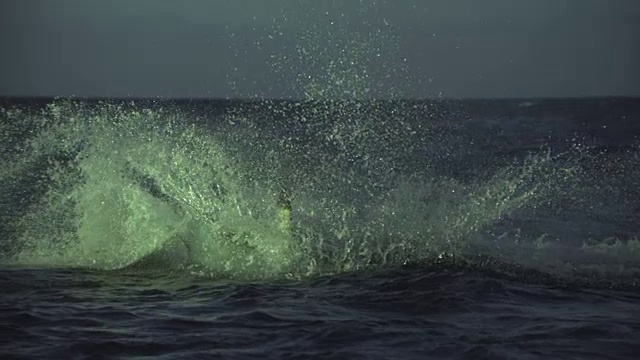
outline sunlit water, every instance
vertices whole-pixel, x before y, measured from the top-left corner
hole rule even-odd
[[[2,166],[0,170],[2,318],[2,354],[60,358],[89,356],[120,357],[160,356],[181,357],[362,358],[499,357],[630,358],[640,346],[638,312],[640,187],[639,104],[633,99],[590,100],[393,102],[317,100],[298,102],[109,102],[56,100],[47,105],[23,101],[21,111],[7,103],[2,113]],[[284,213],[280,199],[284,191],[291,196],[291,213]]]

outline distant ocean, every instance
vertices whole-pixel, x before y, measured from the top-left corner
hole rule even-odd
[[[640,353],[640,99],[624,98],[391,101],[296,101],[129,100],[8,98],[0,100],[0,354],[1,358],[66,359],[123,358],[328,359],[636,359]]]

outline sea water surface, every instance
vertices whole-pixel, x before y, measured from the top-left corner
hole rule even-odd
[[[594,99],[454,100],[414,101],[313,100],[301,101],[140,101],[72,99],[4,99],[0,124],[0,291],[0,354],[5,358],[245,358],[422,359],[426,358],[635,359],[640,349],[640,105],[638,98]],[[283,193],[290,197],[291,212],[281,204]]]

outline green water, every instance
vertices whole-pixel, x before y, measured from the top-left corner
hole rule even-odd
[[[271,56],[273,74],[299,93],[303,101],[284,103],[264,101],[239,103],[219,115],[197,115],[164,103],[89,102],[78,100],[58,100],[39,113],[2,109],[2,139],[1,198],[13,210],[1,221],[6,233],[1,262],[20,267],[79,267],[109,270],[126,269],[185,271],[222,278],[265,279],[295,278],[427,261],[445,254],[461,254],[467,249],[472,236],[520,209],[531,209],[549,202],[570,187],[576,176],[575,162],[544,149],[532,151],[528,157],[501,162],[502,166],[477,166],[473,157],[474,141],[455,116],[416,109],[415,103],[370,101],[377,96],[398,100],[403,90],[390,84],[409,84],[408,65],[399,52],[392,28],[386,21],[355,31],[336,25],[322,14],[309,14],[300,19],[305,29],[294,34],[295,50]],[[283,190],[292,195],[291,227],[282,226],[282,210],[277,201]],[[270,42],[287,36],[286,28],[275,25]],[[372,84],[371,71],[380,72],[389,84]],[[470,178],[452,176],[460,167],[473,170]]]
[[[481,181],[463,182],[416,169],[414,174],[396,170],[411,143],[396,144],[405,134],[386,135],[378,130],[383,119],[376,122],[356,121],[358,107],[340,120],[334,112],[329,140],[295,147],[295,138],[265,135],[255,124],[264,119],[225,115],[209,121],[235,124],[231,127],[202,126],[177,110],[104,103],[88,105],[80,101],[57,101],[40,114],[4,112],[4,123],[22,128],[26,137],[9,151],[2,172],[3,184],[22,181],[39,194],[20,215],[10,220],[13,248],[6,252],[3,262],[18,267],[78,267],[111,270],[129,268],[170,269],[227,278],[296,278],[419,261],[445,253],[459,253],[465,246],[469,235],[516,210],[548,199],[551,180],[569,171],[558,166],[548,152],[541,152],[515,165],[507,166]],[[282,230],[278,197],[283,186],[293,194],[292,231]],[[323,152],[329,143],[336,152],[329,156]],[[323,117],[306,121],[323,122]]]

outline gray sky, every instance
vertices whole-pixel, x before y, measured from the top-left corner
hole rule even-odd
[[[300,97],[305,91],[328,96],[356,95],[370,97],[387,97],[391,92],[406,97],[516,97],[640,95],[640,1],[633,0],[246,0],[5,0],[0,3],[0,95],[62,95],[120,97]]]

